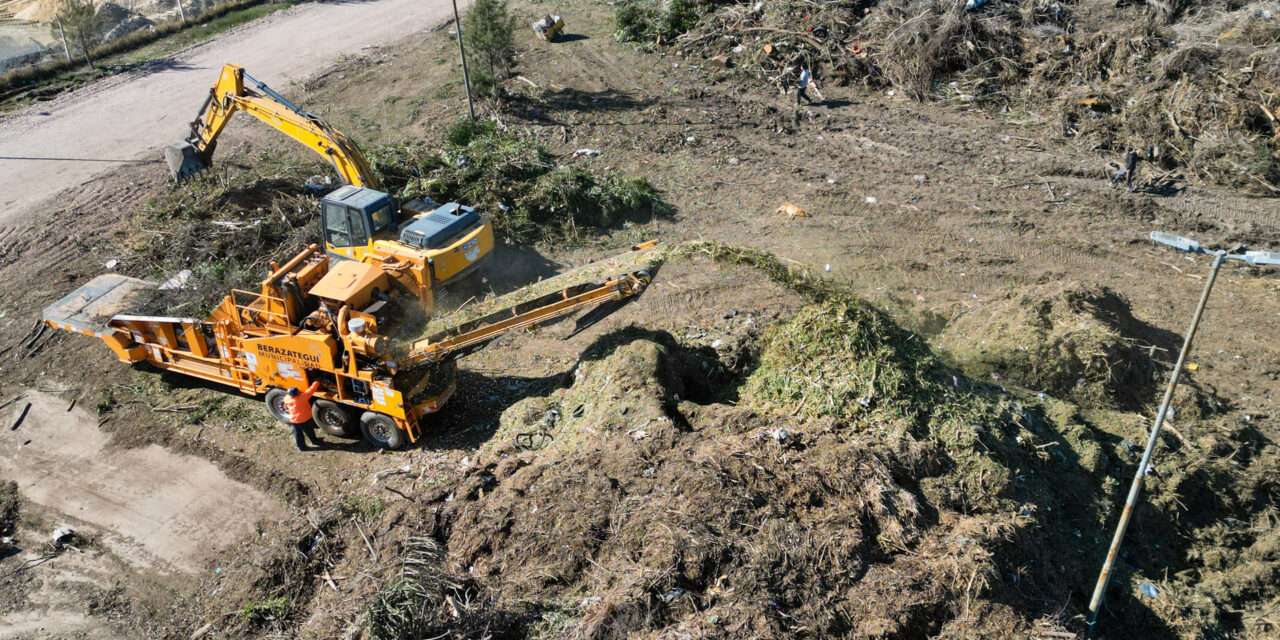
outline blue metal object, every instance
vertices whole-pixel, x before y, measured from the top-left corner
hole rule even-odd
[[[436,249],[447,245],[448,241],[480,222],[479,213],[473,208],[456,203],[448,203],[423,216],[418,217],[401,229],[400,241],[406,244],[423,249]]]
[[[1150,233],[1150,238],[1154,241],[1174,248],[1182,251],[1196,253],[1204,253],[1204,248],[1197,242],[1184,237],[1169,233],[1156,231]]]
[[[1254,266],[1265,265],[1280,265],[1280,252],[1252,251],[1246,251],[1240,259],[1249,264]]]

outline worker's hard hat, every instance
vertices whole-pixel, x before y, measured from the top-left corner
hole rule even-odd
[[[299,392],[297,388],[290,388],[287,392],[287,396],[293,397],[298,396]]]

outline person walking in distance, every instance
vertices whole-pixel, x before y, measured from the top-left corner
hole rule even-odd
[[[295,444],[299,451],[307,451],[303,436],[311,442],[314,447],[320,448],[323,442],[316,434],[312,420],[311,399],[319,386],[319,382],[314,382],[304,391],[299,392],[298,388],[289,388],[283,401],[284,409],[293,432]]]
[[[802,99],[810,105],[814,104],[813,99],[809,96],[807,92],[812,83],[812,76],[810,70],[806,67],[801,67],[800,69],[796,99],[796,105],[799,106]]]

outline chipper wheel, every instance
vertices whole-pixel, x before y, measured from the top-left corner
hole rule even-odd
[[[276,388],[269,389],[265,396],[265,402],[268,410],[275,419],[287,425],[290,423],[288,415],[284,403],[287,393],[284,389]]]
[[[370,411],[362,415],[360,421],[364,439],[371,445],[380,449],[396,450],[404,447],[408,440],[407,434],[397,426],[393,419],[383,414]]]
[[[312,413],[314,422],[326,432],[332,435],[342,437],[357,438],[361,437],[361,431],[353,417],[351,409],[333,401],[322,399],[315,399],[312,404]]]

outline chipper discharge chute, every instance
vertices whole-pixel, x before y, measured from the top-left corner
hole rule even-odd
[[[363,438],[377,448],[396,449],[421,438],[421,419],[442,408],[457,385],[456,360],[506,333],[542,325],[587,309],[604,309],[640,295],[650,283],[649,271],[639,269],[570,285],[423,338],[392,343],[400,318],[396,306],[407,297],[391,273],[376,266],[348,261],[335,262],[314,244],[271,272],[255,291],[232,290],[206,319],[121,313],[152,283],[113,274],[101,275],[44,310],[43,319],[50,327],[98,337],[125,363],[147,362],[155,367],[226,385],[249,395],[263,395],[272,414],[284,421],[283,399],[290,388],[304,389],[318,381],[312,407],[315,422],[330,433]],[[636,252],[653,248],[650,243],[636,246]]]
[[[430,313],[438,288],[460,281],[483,265],[494,247],[493,229],[476,209],[456,203],[439,204],[419,198],[402,204],[379,188],[377,176],[357,144],[316,115],[306,111],[236,65],[225,65],[196,117],[185,140],[165,149],[164,156],[175,179],[181,181],[210,166],[219,136],[236,113],[245,112],[324,157],[347,184],[328,193],[321,201],[320,220],[325,250],[330,256],[403,270],[412,275],[415,283],[411,290]]]

